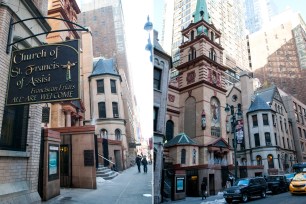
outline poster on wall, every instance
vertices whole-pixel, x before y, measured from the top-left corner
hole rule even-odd
[[[49,145],[48,165],[48,180],[54,180],[59,178],[59,146],[55,145]]]
[[[176,190],[177,194],[179,192],[184,192],[185,190],[185,177],[177,177],[176,180]]]

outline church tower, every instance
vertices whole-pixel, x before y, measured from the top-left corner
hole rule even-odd
[[[226,102],[226,95],[225,72],[228,68],[223,65],[223,49],[220,43],[221,34],[210,21],[205,0],[198,0],[193,22],[181,31],[183,41],[180,47],[180,63],[176,68],[178,72],[178,76],[170,81],[169,87],[167,115],[167,125],[172,121],[173,127],[173,135],[170,135],[171,131],[166,131],[166,138],[167,142],[165,146],[168,150],[171,158],[175,151],[177,160],[172,164],[182,167],[187,171],[191,167],[190,172],[196,168],[199,184],[203,178],[209,179],[215,191],[217,192],[222,189],[221,183],[226,182],[221,166],[227,166],[232,163],[232,158],[226,132],[226,114],[225,110]],[[212,169],[214,173],[214,178],[210,178]],[[180,136],[183,139],[175,139]],[[166,130],[172,129],[167,126]],[[188,142],[182,143],[183,140]]]

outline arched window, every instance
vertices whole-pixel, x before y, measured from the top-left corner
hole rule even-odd
[[[262,164],[262,157],[259,155],[257,155],[256,158],[257,166],[261,166]]]
[[[185,102],[184,117],[184,130],[187,135],[192,138],[194,138],[196,135],[196,102],[194,98],[193,97],[189,97]]]
[[[197,153],[195,149],[193,149],[193,164],[196,164],[196,153]]]
[[[185,164],[186,162],[186,151],[187,150],[183,149],[181,151],[181,164]]]
[[[216,61],[217,56],[216,55],[216,51],[215,53],[214,48],[211,48],[209,52],[209,58],[213,60],[214,61]]]
[[[174,125],[173,121],[169,120],[166,122],[166,140],[169,141],[173,138],[174,132]]]
[[[214,34],[212,30],[211,32],[211,36],[210,34],[211,38],[211,42],[212,40],[214,42],[215,38],[214,40]]]
[[[115,132],[115,136],[116,140],[121,140],[121,133],[120,129],[116,129]]]
[[[191,31],[191,40],[194,40],[194,31]]]
[[[100,132],[100,137],[103,138],[108,139],[108,131],[105,129],[101,129]]]
[[[247,165],[247,161],[246,158],[242,158],[241,160],[242,164],[242,166],[246,166]]]
[[[273,155],[269,154],[267,157],[268,164],[268,168],[274,168],[274,166]]]
[[[190,61],[196,58],[196,50],[195,49],[191,47],[189,51],[189,53],[188,57],[189,61]]]

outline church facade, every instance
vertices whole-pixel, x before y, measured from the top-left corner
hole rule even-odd
[[[200,193],[200,185],[203,179],[207,184],[207,190],[209,195],[213,195],[220,191],[224,186],[229,174],[229,168],[232,168],[232,159],[231,148],[228,144],[228,140],[226,132],[226,112],[224,111],[226,104],[226,95],[225,72],[228,68],[223,65],[223,49],[220,43],[221,34],[209,20],[209,16],[205,7],[205,1],[198,1],[193,23],[181,31],[184,41],[180,47],[180,64],[176,68],[179,72],[178,76],[170,81],[169,86],[167,105],[167,129],[173,128],[173,134],[166,133],[165,156],[164,154],[166,171],[172,171],[183,170],[186,174],[186,196],[198,196]]]

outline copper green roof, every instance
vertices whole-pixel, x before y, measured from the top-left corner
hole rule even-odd
[[[181,133],[179,134],[173,138],[164,145],[165,147],[169,147],[179,145],[196,145],[198,144],[189,137],[189,136],[184,133]]]
[[[210,23],[209,20],[209,16],[207,8],[206,1],[204,0],[197,0],[196,10],[194,14],[193,15],[194,19],[194,23],[196,23],[202,20],[202,19],[208,23]],[[198,28],[198,33],[199,35],[202,31],[203,32],[202,28]],[[207,34],[208,32],[206,28],[204,28],[204,32]]]

